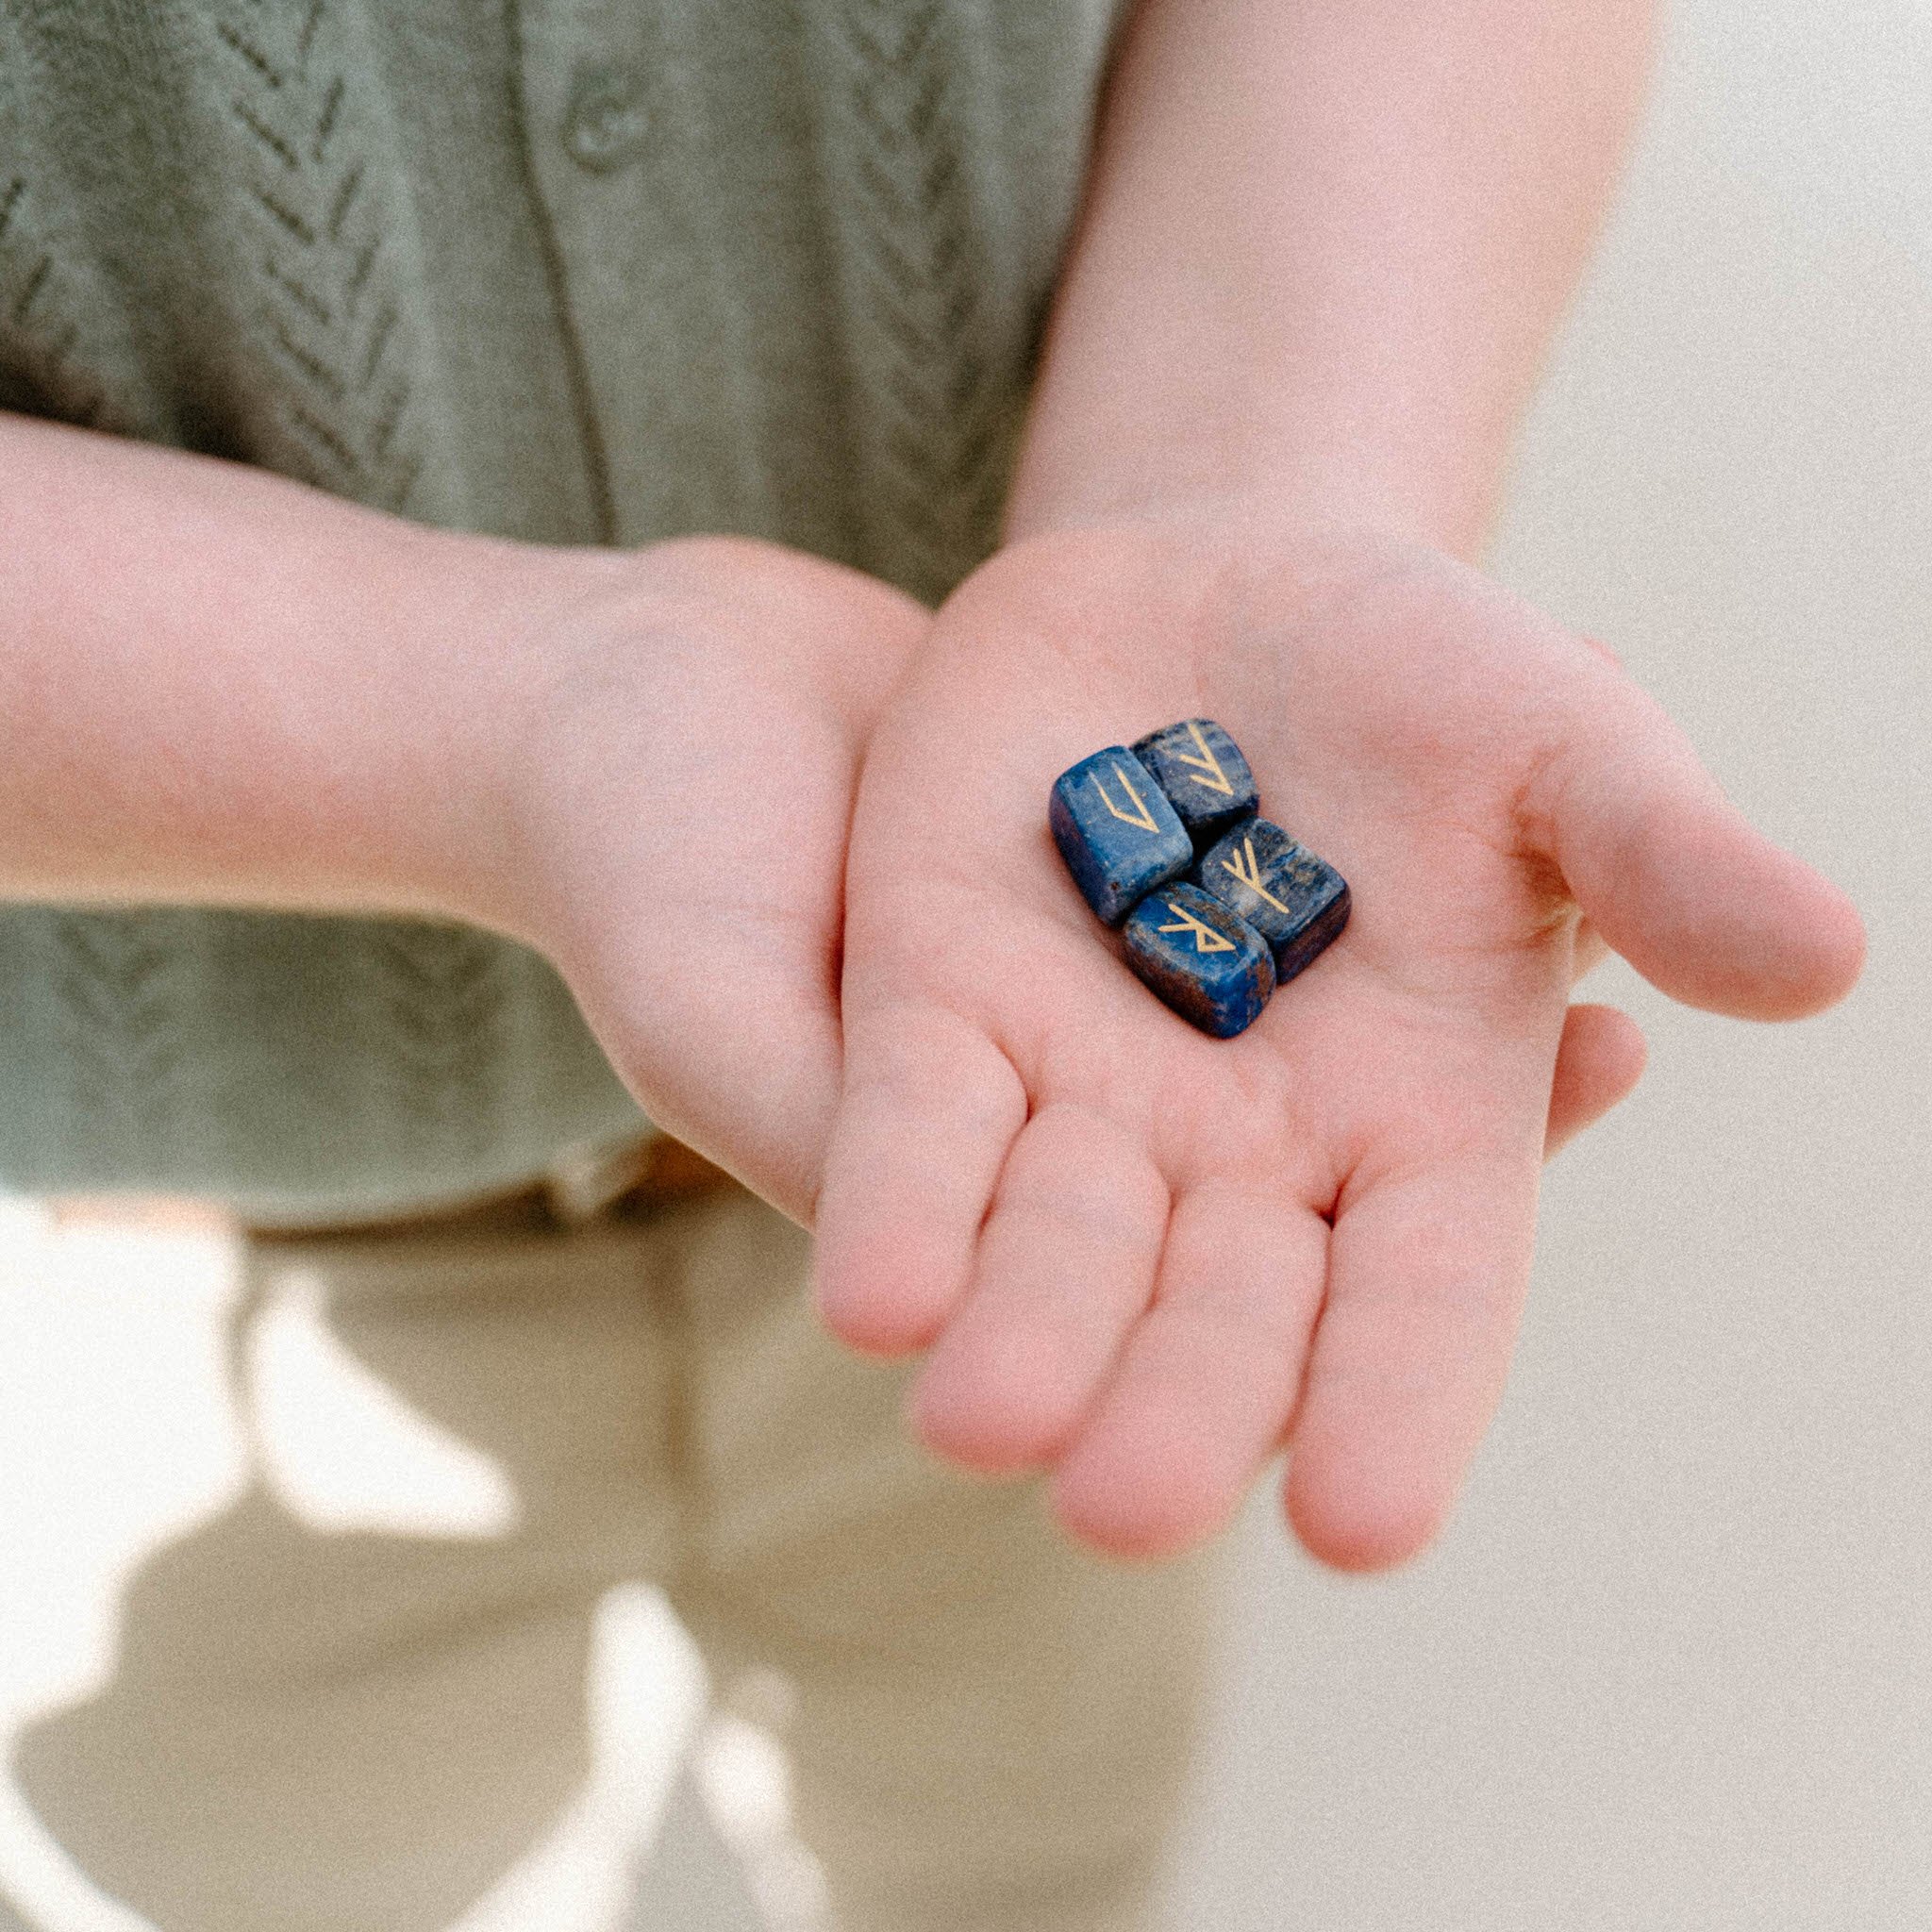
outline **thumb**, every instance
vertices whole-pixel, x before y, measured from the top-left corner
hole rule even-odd
[[[1616,671],[1592,669],[1576,702],[1566,708],[1561,739],[1530,802],[1539,844],[1556,860],[1572,895],[1609,945],[1662,991],[1692,1007],[1756,1020],[1790,1020],[1821,1010],[1847,993],[1862,967],[1866,937],[1857,909],[1836,885],[1759,834],[1728,799],[1662,708]]]

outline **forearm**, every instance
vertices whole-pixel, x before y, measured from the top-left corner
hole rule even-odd
[[[1652,0],[1142,0],[1109,87],[1087,201],[1061,285],[1007,519],[1008,537],[1190,498],[1255,498],[1291,519],[1394,525],[1466,557],[1479,546],[1495,505],[1509,441],[1596,231],[1639,108],[1649,62]]]
[[[485,692],[465,703],[464,679],[492,675],[473,645],[487,629],[503,545],[429,531],[348,505],[268,474],[0,414],[0,899],[176,902],[339,910],[450,913],[464,900],[488,804],[476,723],[493,709]]]

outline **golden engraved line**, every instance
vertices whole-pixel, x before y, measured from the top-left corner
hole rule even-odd
[[[1253,850],[1251,838],[1243,837],[1241,849],[1247,858],[1245,871],[1241,863],[1239,854],[1235,859],[1223,859],[1223,866],[1245,886],[1286,916],[1291,916],[1291,908],[1264,888],[1260,883],[1258,868]]]
[[[1116,764],[1116,775],[1137,809],[1134,813],[1125,812],[1110,798],[1097,771],[1089,774],[1110,813],[1118,819],[1153,834],[1158,830],[1145,804],[1135,791],[1124,769]]]
[[[1164,934],[1192,931],[1197,954],[1237,950],[1234,942],[1216,933],[1196,916],[1169,900],[1168,908],[1181,924],[1161,925],[1157,930]]]
[[[1232,788],[1217,759],[1209,748],[1197,722],[1190,721],[1189,726],[1201,755],[1198,758],[1182,752],[1173,754],[1177,762],[1195,768],[1192,781],[1231,797]],[[1200,775],[1205,773],[1212,775]]]

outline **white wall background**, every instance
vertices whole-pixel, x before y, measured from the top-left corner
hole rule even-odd
[[[1568,332],[1526,443],[1497,568],[1517,588],[1610,643],[1684,723],[1733,794],[1763,825],[1853,891],[1873,935],[1868,975],[1844,1008],[1797,1028],[1759,1029],[1675,1009],[1616,964],[1588,989],[1634,1010],[1652,1038],[1652,1068],[1634,1100],[1549,1170],[1537,1284],[1512,1384],[1459,1515],[1441,1548],[1409,1573],[1371,1584],[1326,1577],[1288,1547],[1266,1495],[1252,1509],[1220,1713],[1174,1905],[1176,1932],[1890,1932],[1932,1925],[1932,6],[1925,0],[1679,0],[1649,126],[1598,268]]]

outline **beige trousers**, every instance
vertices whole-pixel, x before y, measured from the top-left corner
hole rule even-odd
[[[519,1505],[512,1529],[468,1540],[313,1528],[261,1486],[146,1561],[129,1588],[111,1682],[24,1733],[11,1769],[17,1789],[75,1865],[164,1932],[445,1932],[540,1840],[584,1780],[590,1746],[585,1686],[596,1607],[615,1585],[646,1579],[665,1591],[719,1685],[763,1666],[793,1686],[789,1738],[796,1829],[824,1870],[841,1932],[1095,1932],[1141,1925],[1181,1790],[1221,1558],[1131,1570],[1086,1557],[1052,1527],[1034,1485],[977,1483],[912,1447],[900,1416],[908,1370],[860,1362],[823,1337],[806,1300],[807,1239],[736,1190],[628,1219],[611,1211],[572,1227],[523,1211],[431,1230],[248,1241],[242,1315],[295,1274],[322,1293],[332,1335],[367,1369],[507,1473]]]

